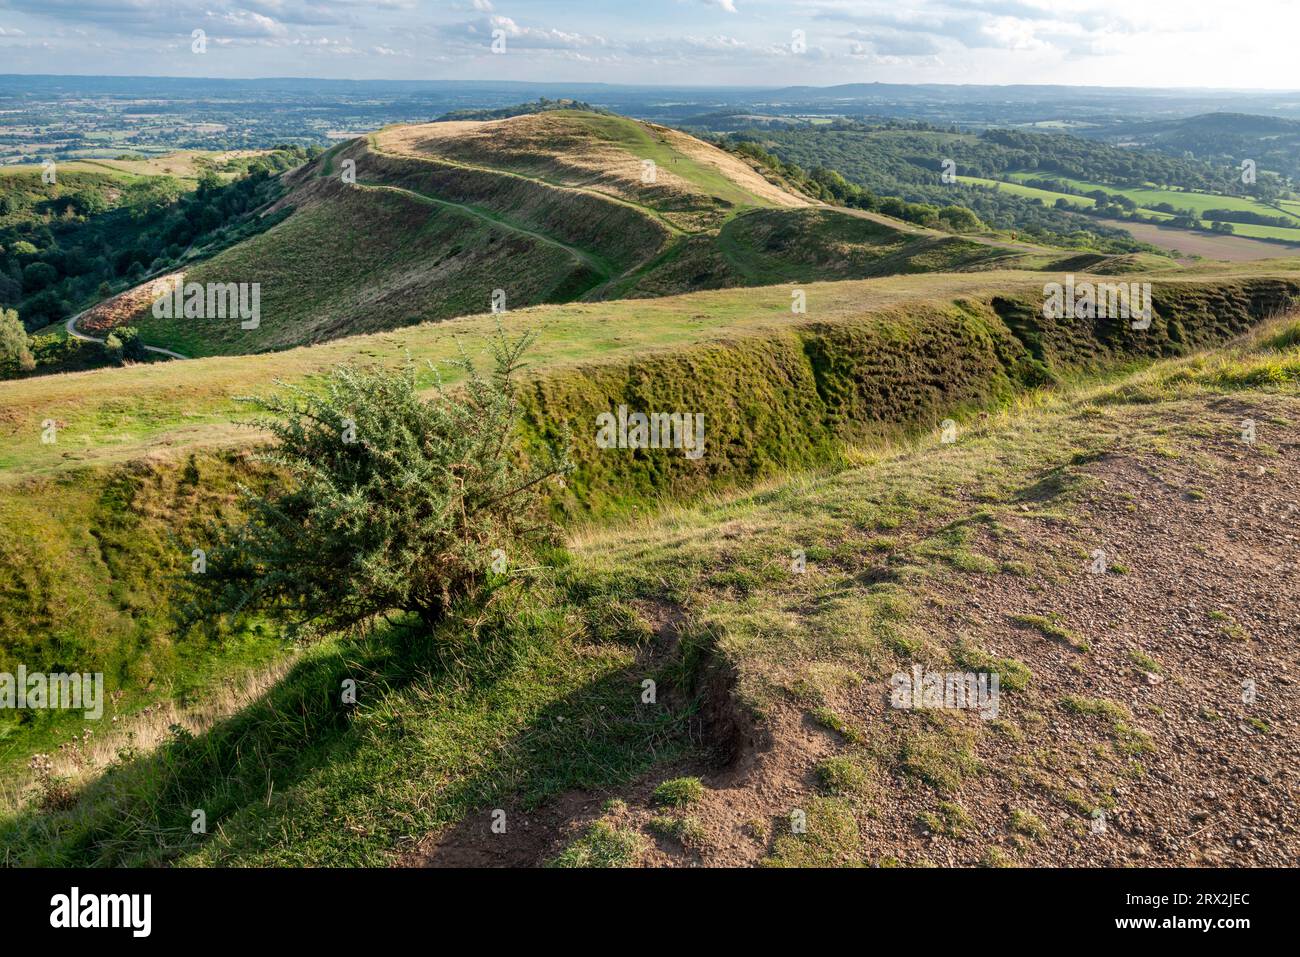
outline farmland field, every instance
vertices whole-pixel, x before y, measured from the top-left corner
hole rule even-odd
[[[1054,204],[1059,200],[1064,200],[1072,206],[1083,208],[1090,208],[1096,206],[1096,200],[1089,197],[1051,191],[1025,185],[1012,181],[1006,181],[968,176],[960,176],[957,182],[1004,190],[1012,194],[1040,200],[1046,204]]]
[[[1020,181],[1032,179],[1058,179],[1084,191],[1098,190],[1126,196],[1148,211],[1160,203],[1167,203],[1178,209],[1191,209],[1202,215],[1208,209],[1228,209],[1274,216],[1291,215],[1300,231],[1300,210],[1283,212],[1251,198],[1180,190],[1155,188],[1127,188],[1078,180],[1052,173],[1020,171],[1007,174],[1009,179]],[[1234,226],[1248,226],[1251,224],[1234,224]]]
[[[1297,245],[1293,246],[1259,242],[1240,234],[1230,236],[1120,220],[1102,220],[1129,232],[1136,238],[1155,246],[1186,256],[1198,256],[1209,259],[1237,262],[1273,259],[1295,255],[1300,249],[1300,235],[1296,240]]]

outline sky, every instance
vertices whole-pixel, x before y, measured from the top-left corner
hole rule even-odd
[[[0,0],[0,73],[41,73],[247,77],[285,76],[357,79],[512,80],[668,85],[817,86],[860,82],[1029,84],[1300,89],[1296,44],[1300,29],[1300,0],[839,0],[144,0]]]

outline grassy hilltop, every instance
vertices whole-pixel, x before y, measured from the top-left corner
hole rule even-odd
[[[876,216],[815,204],[783,183],[768,180],[741,158],[676,131],[620,117],[571,110],[489,121],[456,121],[390,128],[341,145],[288,177],[289,192],[275,208],[294,212],[267,231],[187,270],[186,282],[260,282],[262,289],[262,326],[251,332],[217,320],[157,320],[144,309],[135,321],[147,341],[193,356],[260,352],[486,311],[497,288],[505,292],[508,309],[537,304],[671,295],[695,290],[931,272],[1041,265],[1054,259],[1052,250],[955,236]],[[355,171],[355,184],[343,182],[344,166]]]

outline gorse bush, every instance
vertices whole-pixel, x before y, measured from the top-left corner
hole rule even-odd
[[[450,391],[439,380],[431,400],[419,397],[414,364],[397,371],[342,366],[330,372],[320,392],[296,388],[271,399],[246,399],[272,415],[259,421],[276,440],[263,457],[287,482],[268,495],[242,489],[247,522],[211,529],[205,570],[186,577],[190,598],[182,617],[185,625],[256,611],[273,611],[301,632],[320,633],[351,629],[392,611],[415,613],[430,629],[459,604],[484,600],[534,540],[545,537],[550,526],[542,514],[544,484],[570,469],[566,453],[552,451],[545,463],[523,465],[516,443],[521,410],[513,385],[532,336],[510,339],[499,331],[491,346],[496,368],[485,377],[463,353],[456,364],[466,372],[465,382]]]

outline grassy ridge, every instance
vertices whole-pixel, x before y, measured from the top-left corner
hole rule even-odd
[[[558,240],[583,249],[607,265],[610,272],[623,272],[641,263],[660,250],[673,234],[665,225],[634,207],[590,192],[552,188],[522,177],[500,175],[491,171],[383,153],[360,142],[343,155],[356,160],[358,176],[362,181],[373,180],[427,195],[476,206],[525,227],[554,236]]]
[[[322,180],[294,198],[308,203],[282,223],[186,272],[186,282],[257,282],[261,288],[261,323],[256,330],[244,330],[237,319],[158,319],[147,311],[136,322],[147,342],[172,342],[178,351],[193,356],[264,351],[487,310],[494,288],[507,287],[508,302],[520,306],[570,298],[594,281],[589,269],[561,249],[451,208],[424,203],[397,193],[362,188],[355,190]]]
[[[177,455],[196,448],[245,444],[249,434],[236,426],[248,413],[232,397],[263,391],[274,379],[301,382],[343,361],[395,363],[410,357],[440,363],[457,355],[458,343],[476,354],[498,320],[491,315],[462,318],[265,355],[191,360],[181,370],[165,363],[0,383],[0,483],[96,463],[132,460],[148,454]],[[537,370],[553,370],[593,361],[630,362],[656,352],[772,334],[809,321],[836,323],[915,300],[946,302],[959,298],[1041,294],[1044,274],[999,272],[888,277],[869,281],[806,284],[808,315],[791,315],[791,286],[717,291],[658,299],[591,304],[579,303],[512,311],[499,318],[508,332],[536,327],[541,336],[531,361]],[[1235,288],[1274,275],[1290,275],[1286,261],[1180,271],[1177,276],[1151,275],[1157,291],[1216,282]],[[46,420],[58,423],[58,443],[43,444],[40,437]],[[1065,262],[1058,268],[1081,272],[1088,262]]]
[[[577,470],[556,507],[570,515],[623,511],[663,498],[688,496],[834,460],[843,445],[888,437],[962,416],[1073,371],[1177,354],[1231,337],[1300,293],[1296,280],[1243,279],[1158,286],[1153,327],[1142,334],[1112,321],[1053,323],[1041,320],[1033,294],[1013,285],[1005,296],[984,289],[946,302],[909,300],[865,312],[849,298],[839,316],[822,301],[827,317],[798,323],[754,325],[744,334],[647,351],[636,349],[597,360],[587,346],[585,362],[551,345],[552,369],[538,371],[525,388],[529,445],[571,436]],[[136,691],[175,676],[182,662],[205,654],[170,635],[162,586],[169,573],[184,573],[200,519],[230,508],[235,482],[260,480],[240,454],[197,451],[188,457],[139,455],[119,466],[62,469],[11,481],[2,520],[4,590],[0,592],[0,664],[106,670],[114,686]],[[692,462],[679,450],[601,450],[594,441],[596,415],[621,404],[633,410],[704,413],[705,456]],[[183,405],[190,383],[170,383]],[[696,296],[678,302],[691,318]]]
[[[286,177],[289,193],[276,207],[293,213],[268,230],[188,270],[186,282],[261,284],[261,326],[248,331],[232,320],[158,319],[146,311],[136,321],[146,341],[193,357],[255,353],[482,312],[496,289],[504,290],[510,308],[557,302],[663,296],[698,290],[941,271],[1040,266],[1048,250],[963,239],[808,203],[765,180],[740,159],[682,134],[620,118],[559,111],[496,123],[395,127],[341,145]],[[641,182],[642,161],[660,162],[658,182]],[[344,185],[341,175],[347,162],[355,163],[356,184]]]
[[[528,399],[534,440],[559,441],[571,431],[577,468],[564,505],[574,511],[605,511],[612,502],[630,505],[654,496],[689,494],[720,485],[747,482],[826,459],[839,447],[897,434],[901,427],[932,427],[1078,370],[1096,371],[1123,362],[1164,358],[1226,340],[1286,306],[1300,291],[1295,279],[1160,286],[1153,295],[1154,319],[1149,330],[1133,330],[1123,320],[1047,320],[1041,316],[1041,301],[1032,294],[969,296],[947,303],[915,302],[837,321],[802,323],[759,337],[687,348],[630,362],[593,364],[534,381]],[[680,451],[614,451],[595,446],[596,415],[621,405],[632,411],[704,413],[707,451],[698,461]]]
[[[236,667],[261,664],[283,653],[276,630],[255,622],[215,643],[200,634],[176,641],[164,596],[169,579],[188,570],[190,550],[201,543],[197,531],[209,518],[230,513],[237,483],[264,481],[242,453],[216,457],[193,456],[182,465],[141,461],[114,470],[73,471],[51,478],[31,480],[0,499],[0,524],[8,531],[0,543],[0,636],[0,670],[12,673],[20,662],[35,671],[104,671],[107,688],[125,695],[105,712],[138,708],[159,697],[181,698]],[[0,770],[80,723],[80,714],[45,710],[0,713]]]
[[[1250,351],[1170,363],[1083,395],[1042,396],[950,446],[896,447],[836,476],[797,476],[758,492],[725,497],[634,524],[581,535],[553,580],[534,582],[530,598],[515,595],[474,634],[448,629],[441,646],[387,632],[364,644],[322,646],[310,652],[261,700],[199,737],[178,734],[154,754],[124,762],[89,785],[74,808],[0,821],[0,851],[8,862],[39,864],[386,864],[429,830],[449,825],[486,829],[490,808],[506,807],[511,820],[571,788],[614,789],[655,766],[670,765],[691,747],[685,733],[698,700],[682,682],[692,671],[685,659],[657,665],[644,656],[653,639],[642,610],[669,601],[689,612],[681,645],[723,655],[739,669],[739,693],[759,707],[803,711],[843,735],[861,779],[837,777],[835,834],[826,829],[829,799],[813,798],[807,838],[783,836],[772,843],[772,862],[796,866],[861,863],[857,817],[869,803],[897,796],[913,810],[959,788],[992,749],[1019,759],[1041,756],[1044,735],[942,721],[897,712],[866,728],[837,710],[860,683],[917,658],[974,667],[981,650],[920,631],[913,619],[922,600],[999,570],[972,539],[973,529],[995,529],[1025,502],[1067,509],[1069,495],[1042,491],[1041,475],[1060,476],[1111,447],[1142,445],[1170,408],[1155,402],[1264,382],[1296,382],[1295,328],[1255,345],[1289,353]],[[1131,759],[1121,742],[1092,749],[1068,792],[1059,774],[1019,779],[1020,794],[1066,801],[1075,816],[1086,814]],[[687,691],[686,703],[653,715],[636,705],[639,682],[648,674]],[[1033,676],[1017,660],[996,660],[1006,687],[1034,696]],[[1052,334],[1043,341],[1059,354],[1106,354],[1107,347],[1085,348],[1086,337]],[[865,550],[888,548],[894,573],[881,579],[861,574]],[[792,576],[785,564],[790,546],[815,544],[806,576]],[[1243,308],[1272,300],[1267,288],[1218,291]],[[362,679],[358,707],[340,707],[336,691],[347,676]],[[194,835],[189,827],[194,807],[208,812],[208,835]],[[1192,332],[1209,340],[1226,329],[1210,322]],[[1214,301],[1194,294],[1183,306]]]

